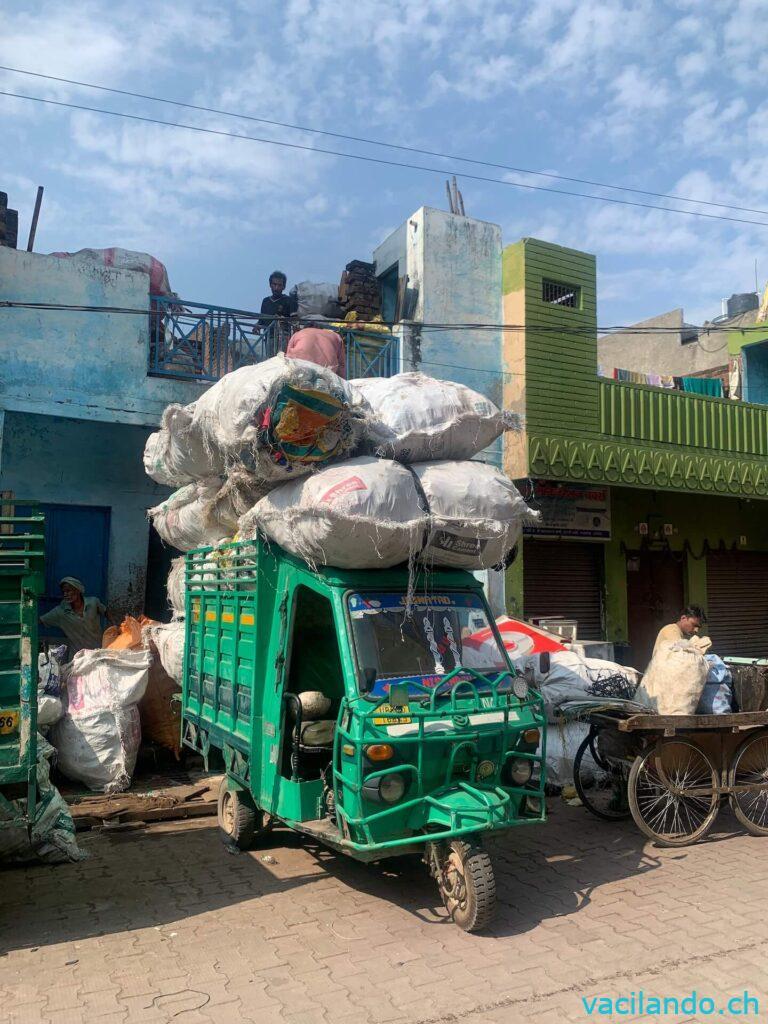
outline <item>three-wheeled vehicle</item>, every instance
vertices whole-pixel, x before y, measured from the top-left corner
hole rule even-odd
[[[372,861],[421,850],[453,921],[472,932],[488,925],[494,909],[495,885],[491,862],[481,843],[481,834],[545,821],[544,717],[541,699],[512,668],[478,581],[465,571],[437,570],[413,586],[407,567],[389,570],[311,569],[279,548],[256,539],[190,552],[186,562],[186,636],[183,693],[183,742],[207,759],[212,747],[222,751],[227,772],[219,797],[219,823],[227,840],[245,849],[278,822],[359,860]]]
[[[15,505],[0,503],[0,827],[10,826],[29,828],[34,819],[37,800],[37,640],[38,600],[44,589],[44,516],[25,504],[25,515],[17,515]]]

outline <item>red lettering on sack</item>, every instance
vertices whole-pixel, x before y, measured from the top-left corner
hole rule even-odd
[[[352,476],[337,484],[330,488],[320,499],[323,502],[331,502],[337,497],[354,491],[365,490],[368,488],[359,476]]]

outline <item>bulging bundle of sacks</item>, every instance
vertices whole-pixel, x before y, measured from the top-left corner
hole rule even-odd
[[[325,367],[281,356],[227,374],[190,407],[169,406],[160,431],[149,438],[144,457],[147,472],[156,482],[180,488],[149,513],[162,539],[185,552],[235,535],[249,539],[260,533],[310,564],[348,568],[386,568],[409,561],[474,570],[502,565],[519,539],[523,521],[534,516],[510,480],[494,467],[474,459],[506,430],[518,427],[516,417],[500,411],[492,402],[466,386],[413,373],[346,382]]]

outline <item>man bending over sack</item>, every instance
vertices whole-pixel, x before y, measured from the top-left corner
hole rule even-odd
[[[672,643],[684,639],[688,639],[698,634],[702,624],[706,622],[706,617],[701,607],[697,605],[689,605],[681,613],[679,619],[675,622],[665,626],[659,631],[654,647],[654,655],[661,645]]]

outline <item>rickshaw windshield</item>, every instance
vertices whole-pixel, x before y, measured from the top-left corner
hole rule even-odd
[[[506,658],[491,628],[485,605],[478,594],[461,592],[446,592],[415,595],[409,615],[406,596],[398,593],[368,592],[349,594],[348,603],[360,688],[370,697],[384,696],[392,685],[415,682],[423,686],[438,687],[445,676],[461,668],[470,668],[491,678],[508,669]],[[421,692],[414,686],[410,693],[416,696]],[[476,682],[476,678],[467,672],[466,678]]]

